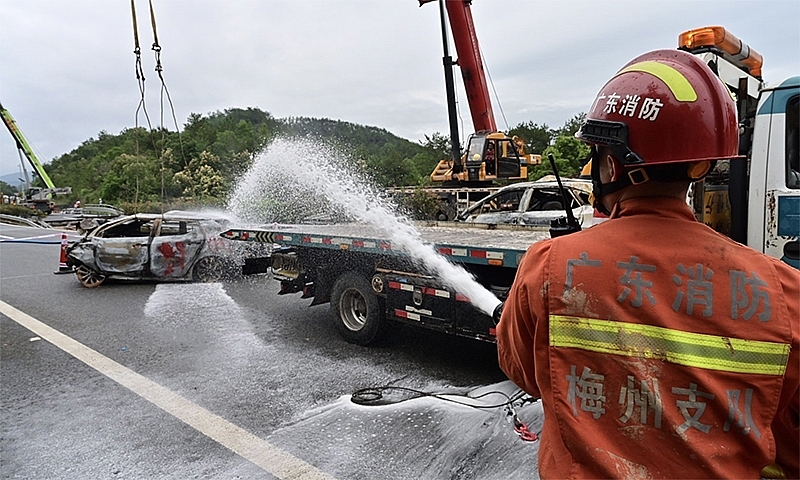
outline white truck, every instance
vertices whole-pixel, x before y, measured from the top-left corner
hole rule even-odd
[[[280,281],[282,294],[301,293],[303,298],[312,298],[312,305],[330,302],[336,328],[346,340],[359,344],[371,344],[393,322],[407,323],[452,334],[493,342],[495,324],[492,317],[472,306],[462,294],[444,286],[444,282],[430,274],[387,237],[363,225],[293,225],[262,229],[233,229],[221,234],[225,238],[281,245],[269,259],[253,259],[246,264],[245,273],[257,273],[271,267],[274,278]],[[793,77],[775,86],[765,86],[760,76],[761,56],[719,26],[688,31],[680,36],[681,47],[702,57],[729,87],[737,99],[742,127],[740,153],[748,157],[719,165],[714,175],[695,187],[692,197],[698,219],[738,241],[800,268],[798,241],[800,233],[800,176],[798,162],[798,128],[800,121],[800,77]],[[520,259],[530,244],[550,237],[547,228],[514,228],[501,225],[482,225],[472,228],[457,224],[441,225],[421,228],[421,235],[441,255],[465,268],[486,288],[503,301],[513,281]]]
[[[722,27],[713,26],[687,31],[679,36],[679,47],[702,58],[731,90],[737,102],[740,125],[740,152],[746,159],[724,162],[706,182],[696,184],[693,197],[704,201],[695,201],[695,213],[700,220],[741,243],[800,268],[800,162],[798,158],[798,147],[800,132],[800,76],[791,77],[778,84],[768,85],[761,78],[762,56]]]

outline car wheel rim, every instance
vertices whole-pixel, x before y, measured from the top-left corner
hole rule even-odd
[[[367,321],[367,307],[366,300],[362,294],[354,288],[351,288],[342,293],[340,304],[340,311],[342,320],[345,327],[352,331],[360,331],[365,325]]]
[[[202,282],[216,282],[221,276],[221,267],[214,257],[205,257],[199,261],[195,268],[196,268],[196,278]]]
[[[99,286],[105,279],[105,276],[89,268],[84,265],[81,265],[76,268],[76,275],[80,282],[86,287],[91,288]]]

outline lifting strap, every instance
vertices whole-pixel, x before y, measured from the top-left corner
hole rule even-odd
[[[152,48],[155,54],[155,59],[156,63],[155,68],[162,85],[161,90],[160,117],[159,117],[161,129],[161,149],[157,150],[161,165],[160,171],[161,187],[161,194],[162,212],[166,194],[164,174],[164,158],[163,160],[165,137],[165,131],[163,119],[164,110],[163,105],[163,97],[166,86],[162,75],[163,69],[161,62],[161,48],[158,42],[156,23],[152,0],[148,0],[154,40]],[[170,105],[173,105],[170,98]],[[167,97],[169,98],[168,92]]]
[[[135,0],[131,0],[131,6],[135,47],[134,52],[136,59],[136,76],[140,92],[140,100],[136,112],[136,126],[138,130],[139,111],[143,112],[145,116],[151,136],[154,151],[158,156],[161,162],[161,189],[162,211],[166,193],[164,174],[164,149],[166,133],[164,126],[164,96],[168,100],[173,120],[178,136],[181,154],[184,165],[188,165],[185,156],[181,133],[175,114],[174,106],[163,76],[163,67],[161,61],[161,47],[158,40],[156,20],[152,0],[148,0],[153,37],[152,49],[155,56],[155,69],[161,83],[160,121],[161,131],[160,149],[155,139],[154,131],[146,108],[145,93],[145,78],[141,62],[141,51],[138,32],[138,27],[135,6]],[[136,144],[136,155],[139,156],[138,136],[135,136]]]
[[[153,31],[154,41],[152,48],[155,52],[160,52],[161,47],[159,45],[157,33],[156,23],[152,0],[149,0],[149,6],[151,18],[151,23]],[[161,71],[160,64],[160,56],[157,56],[158,63],[156,67],[156,71]]]
[[[161,47],[158,40],[156,21],[152,0],[148,0],[154,41],[152,45],[152,49],[155,55],[155,68],[161,83],[161,97],[160,122],[162,129],[162,156],[163,154],[163,149],[165,133],[164,124],[164,115],[163,100],[165,95],[168,101],[173,121],[178,137],[181,150],[181,156],[185,166],[188,164],[185,157],[180,128],[179,128],[175,114],[174,106],[163,76],[163,67],[161,61]]]
[[[139,40],[138,29],[135,6],[135,0],[131,0],[131,6],[133,26],[134,40],[135,47],[133,52],[136,58],[135,63],[135,69],[136,77],[140,92],[140,100],[136,110],[136,127],[138,128],[139,111],[143,111],[151,131],[152,129],[150,123],[149,116],[146,109],[145,96],[145,77],[142,66],[141,57],[141,52]],[[137,138],[137,157],[138,155],[138,136]]]
[[[140,111],[144,114],[153,143],[154,151],[156,150],[155,140],[153,136],[153,131],[151,122],[146,108],[145,95],[146,90],[145,85],[145,77],[142,66],[141,59],[141,52],[139,40],[137,20],[135,6],[135,0],[131,0],[131,7],[135,48],[134,53],[136,58],[135,63],[136,78],[140,93],[140,99],[135,112],[135,128],[134,132],[135,148],[135,155],[138,159],[140,155],[138,127],[139,129],[139,115]],[[138,209],[139,179],[137,173],[136,183],[136,187],[134,203]]]

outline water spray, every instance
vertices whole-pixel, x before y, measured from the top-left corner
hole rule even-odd
[[[423,242],[420,233],[407,217],[400,215],[398,206],[373,185],[365,174],[357,170],[357,162],[349,160],[344,153],[310,140],[281,138],[275,140],[264,154],[258,157],[252,168],[240,182],[231,198],[229,206],[238,217],[253,222],[300,221],[290,216],[299,213],[335,216],[345,213],[350,217],[376,228],[385,234],[391,241],[455,291],[469,298],[473,305],[488,315],[492,315],[500,300],[476,281],[463,267],[453,264],[435,251],[433,245]]]

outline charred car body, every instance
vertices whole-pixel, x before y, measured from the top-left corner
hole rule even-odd
[[[456,220],[462,222],[488,224],[528,225],[549,227],[552,221],[566,216],[563,199],[556,181],[537,181],[516,183],[505,187],[481,200],[459,215]],[[572,179],[563,181],[570,208],[581,226],[587,227],[592,224],[593,209],[589,201],[592,182]]]
[[[76,243],[67,247],[67,262],[74,270],[79,281],[86,287],[98,287],[107,278],[127,280],[156,280],[163,281],[178,280],[217,281],[226,275],[235,273],[241,260],[246,254],[238,245],[219,236],[229,223],[223,218],[211,218],[187,212],[169,212],[165,214],[139,214],[122,217],[95,228]]]

